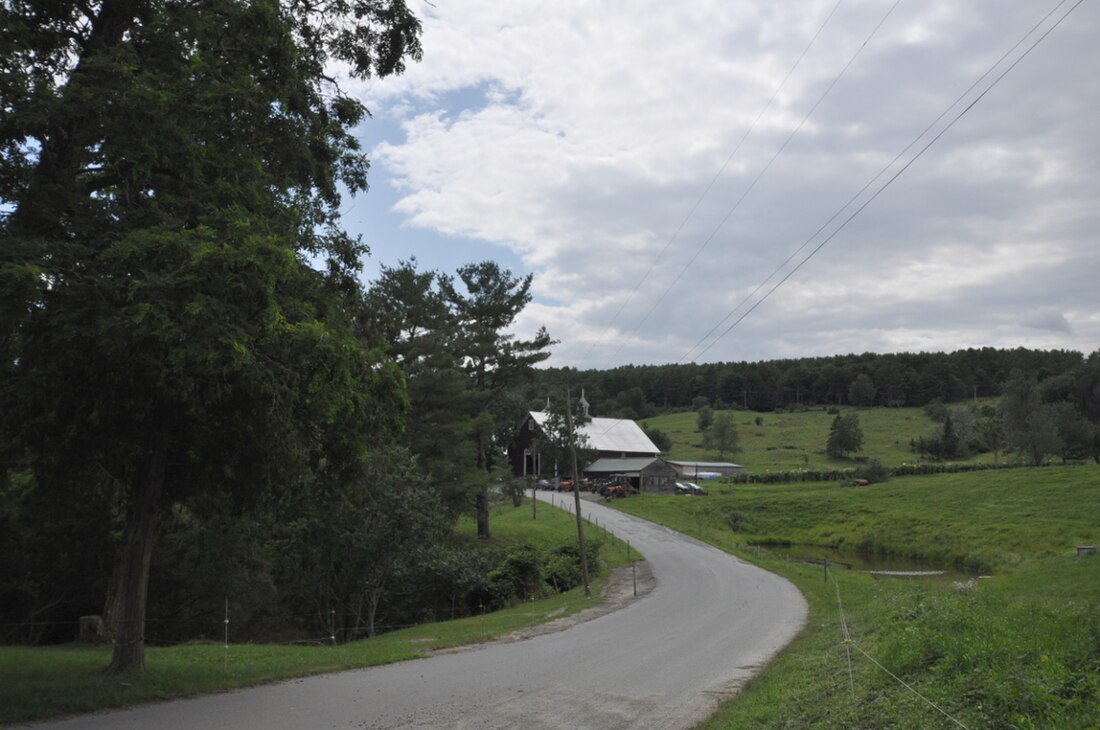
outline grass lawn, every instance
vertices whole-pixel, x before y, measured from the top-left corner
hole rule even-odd
[[[751,472],[786,471],[808,468],[849,468],[855,464],[851,459],[832,459],[824,453],[829,430],[835,416],[822,407],[804,411],[764,413],[740,410],[714,412],[732,414],[740,438],[741,452],[722,455],[722,459],[742,464]],[[917,462],[919,456],[908,449],[910,440],[931,433],[936,425],[920,408],[862,408],[840,407],[841,414],[857,413],[864,436],[864,449],[855,456],[877,459],[887,465]],[[672,447],[663,457],[674,459],[709,461],[719,460],[719,453],[702,449],[702,436],[697,427],[697,412],[683,412],[654,417],[639,422],[666,432],[672,440]],[[993,461],[992,455],[982,455],[964,461],[971,462]],[[762,421],[761,426],[755,423],[758,416]]]
[[[207,642],[168,647],[146,647],[146,673],[107,677],[100,673],[110,660],[109,648],[71,645],[47,647],[0,647],[0,723],[18,722],[226,690],[296,677],[378,665],[424,656],[434,650],[480,642],[580,611],[599,599],[585,597],[580,587],[566,593],[481,616],[419,626],[341,645],[230,644],[228,650],[220,643]],[[537,519],[532,522],[530,500],[519,508],[501,504],[494,506],[491,524],[495,541],[506,543],[528,541],[536,546],[557,545],[575,538],[576,523],[571,515],[539,503]],[[586,539],[602,541],[601,555],[611,567],[627,564],[624,543],[595,528],[586,528]],[[606,569],[593,583],[593,595],[598,597],[606,579]],[[460,523],[459,532],[469,532],[470,526]]]
[[[747,558],[796,582],[812,607],[806,630],[740,695],[724,705],[704,728],[958,728],[957,724],[921,699],[918,692],[969,728],[1100,728],[1100,556],[1076,558],[1075,545],[1100,543],[1100,467],[1082,466],[900,478],[866,488],[847,488],[834,484],[735,487],[704,498],[647,496],[618,502],[614,506],[675,528]],[[992,578],[957,583],[919,579],[876,578],[843,570],[830,571],[827,582],[821,567],[778,560],[754,544],[777,539],[854,549],[859,546],[992,571]],[[844,644],[840,604],[853,643]],[[871,658],[916,690],[912,692],[882,670]],[[849,676],[847,650],[853,655]]]

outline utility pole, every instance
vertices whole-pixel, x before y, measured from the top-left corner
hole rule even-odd
[[[579,478],[571,408],[571,400],[570,391],[567,386],[566,399],[566,408],[568,437],[572,466],[573,486],[581,567],[585,596],[590,598],[591,594],[584,536],[583,523],[581,512]]]
[[[537,504],[536,491],[537,487],[534,481],[530,475],[527,475],[527,485],[531,487],[532,496],[532,516],[533,520],[537,519]]]

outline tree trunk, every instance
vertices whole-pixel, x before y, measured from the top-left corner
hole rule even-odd
[[[375,621],[378,607],[383,591],[383,586],[379,586],[367,589],[367,611],[368,617],[367,622],[368,634],[368,638],[374,638],[376,635]]]
[[[488,486],[482,487],[475,499],[477,528],[478,538],[486,540],[490,539]],[[489,468],[485,445],[485,436],[483,431],[480,427],[477,434],[478,452],[477,467],[485,473],[487,479],[489,474]]]
[[[489,511],[489,501],[487,492],[487,488],[482,488],[482,490],[476,497],[476,509],[477,533],[479,538],[487,540],[490,538]]]
[[[109,586],[104,615],[104,624],[113,644],[113,658],[105,673],[115,674],[131,670],[144,671],[144,633],[149,571],[154,540],[160,512],[160,503],[165,481],[165,455],[162,451],[153,457],[146,468],[125,523],[122,542]]]

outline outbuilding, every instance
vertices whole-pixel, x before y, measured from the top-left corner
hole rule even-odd
[[[738,464],[729,462],[710,462],[675,460],[668,460],[669,464],[676,470],[678,477],[686,479],[701,479],[735,475],[744,472],[744,467]]]
[[[662,459],[654,457],[635,457],[631,458],[601,458],[589,465],[583,470],[586,477],[594,479],[617,477],[627,480],[634,488],[643,493],[666,494],[674,494],[677,475],[676,470]]]

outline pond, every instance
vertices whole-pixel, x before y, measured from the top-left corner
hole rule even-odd
[[[880,577],[915,579],[927,578],[954,580],[978,577],[977,573],[966,572],[953,566],[947,567],[919,560],[889,556],[842,552],[826,547],[807,545],[763,545],[748,548],[770,557],[797,562],[822,564],[827,560],[831,569],[846,569],[874,574]]]

